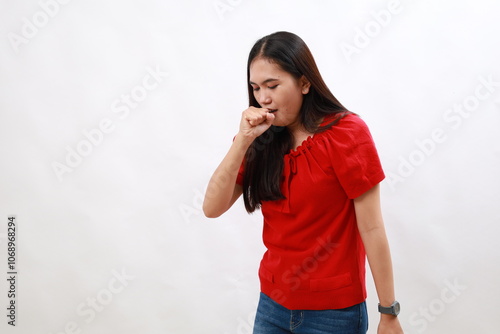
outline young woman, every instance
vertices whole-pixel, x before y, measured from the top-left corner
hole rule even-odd
[[[379,183],[385,178],[372,138],[366,125],[358,116],[346,110],[332,94],[322,79],[311,53],[301,38],[289,32],[278,32],[259,39],[250,51],[247,68],[250,107],[243,112],[238,132],[231,147],[209,182],[203,206],[206,217],[217,217],[226,212],[242,194],[247,212],[261,208],[264,219],[263,240],[267,250],[262,259],[259,271],[261,293],[254,328],[254,334],[294,333],[313,334],[334,334],[366,333],[368,325],[366,306],[365,269],[365,256],[367,256],[376,286],[381,314],[378,330],[378,334],[398,334],[403,333],[397,317],[399,306],[395,299],[391,259],[380,207]]]

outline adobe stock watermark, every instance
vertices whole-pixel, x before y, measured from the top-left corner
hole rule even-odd
[[[190,223],[193,216],[198,216],[202,215],[203,211],[203,204],[205,193],[196,188],[193,188],[193,192],[194,196],[193,195],[192,203],[189,204],[181,203],[178,208],[181,215],[183,219],[186,224]]]
[[[20,34],[13,32],[9,32],[7,35],[9,41],[12,48],[17,55],[20,51],[20,47],[27,44],[39,34],[40,30],[47,26],[51,19],[52,19],[58,15],[63,5],[67,5],[72,0],[40,0],[38,3],[40,8],[30,18],[24,17],[22,19],[22,24],[20,30]]]
[[[192,204],[180,204],[179,207],[180,212],[186,222],[190,222],[190,216],[202,214],[204,197],[212,198],[217,196],[217,188],[221,188],[224,189],[233,175],[232,171],[237,170],[241,167],[241,164],[233,164],[225,170],[215,171],[211,179],[213,187],[205,187],[205,191],[201,191],[197,189],[193,189],[194,195],[192,202]],[[277,133],[284,131],[285,127],[272,126],[267,130],[255,139],[251,146],[248,149],[245,155],[246,162],[254,159],[257,153],[263,150],[268,144],[272,142]]]
[[[348,64],[352,63],[352,57],[359,54],[370,45],[373,39],[379,36],[383,30],[387,28],[392,21],[394,16],[400,14],[403,9],[400,0],[390,0],[387,5],[388,8],[377,11],[372,10],[370,13],[372,19],[365,23],[363,27],[356,26],[354,29],[354,36],[352,42],[342,42],[339,46]]]
[[[247,315],[246,319],[240,316],[237,317],[237,323],[238,321],[237,327],[235,332],[228,333],[226,332],[223,334],[234,334],[232,333],[241,334],[252,334],[253,332],[254,321],[255,321],[256,310],[258,306],[256,303],[253,311],[252,311]]]
[[[444,313],[450,304],[454,303],[467,288],[467,286],[462,284],[455,278],[452,282],[448,280],[444,280],[444,286],[441,290],[439,296],[433,299],[425,306],[419,307],[419,310],[412,313],[409,317],[409,322],[412,327],[414,327],[420,334],[427,330],[429,323],[436,321],[440,315]]]
[[[48,333],[51,334],[79,334],[83,332],[84,325],[91,323],[96,318],[97,314],[104,311],[107,306],[111,303],[116,295],[124,291],[124,290],[135,277],[127,274],[123,267],[121,271],[112,270],[112,276],[108,281],[107,285],[96,293],[95,295],[86,298],[86,300],[77,305],[75,312],[80,319],[79,321],[69,321],[59,331]]]
[[[54,172],[59,181],[62,182],[65,174],[73,172],[93,151],[96,148],[102,144],[106,136],[113,132],[116,127],[116,122],[110,118],[105,117],[100,120],[96,126],[90,129],[83,129],[82,134],[84,138],[79,141],[72,148],[69,144],[65,146],[66,152],[65,159],[61,162],[57,161],[53,161],[51,165]],[[134,86],[129,93],[123,94],[112,102],[110,108],[112,113],[117,115],[119,120],[124,120],[129,116],[131,111],[139,107],[140,103],[146,99],[151,92],[159,87],[160,85],[169,74],[162,71],[157,64],[155,70],[151,67],[146,67],[146,73],[142,79],[140,84]]]
[[[238,6],[241,4],[243,0],[217,0],[213,2],[214,9],[216,12],[218,16],[221,21],[225,20],[225,16],[227,12],[231,12],[232,11]]]
[[[430,135],[422,139],[417,139],[414,141],[416,148],[406,155],[399,155],[398,160],[398,165],[396,171],[389,171],[386,173],[387,177],[387,183],[394,191],[397,185],[403,182],[414,174],[419,166],[422,166],[436,151],[438,147],[449,139],[449,132],[460,128],[465,120],[471,117],[476,110],[497,91],[500,86],[500,81],[494,81],[492,73],[488,76],[478,76],[479,83],[474,90],[474,92],[464,98],[460,102],[445,110],[441,116],[447,127],[436,127],[430,131]]]
[[[296,264],[283,273],[281,278],[284,283],[290,285],[290,290],[295,291],[300,288],[301,285],[310,278],[311,274],[318,270],[321,263],[326,261],[330,258],[338,244],[333,242],[330,235],[326,239],[318,238],[316,240],[318,244],[311,255],[303,259],[299,266]],[[284,303],[287,299],[282,290],[276,287],[271,293],[269,297],[279,303]]]
[[[303,259],[300,264],[293,265],[282,274],[282,281],[286,284],[290,284],[290,291],[295,291],[300,288],[301,284],[309,279],[314,272],[317,271],[321,263],[327,261],[332,255],[338,244],[331,241],[331,235],[326,238],[316,238],[317,245],[312,252],[311,255]],[[238,321],[237,334],[251,334],[255,318],[255,310],[254,312],[249,313],[246,320],[241,317],[236,318]],[[286,301],[286,297],[281,289],[277,288],[271,292],[269,297],[279,303],[283,303]]]

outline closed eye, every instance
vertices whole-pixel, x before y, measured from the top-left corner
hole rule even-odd
[[[269,86],[268,88],[270,89],[274,89],[279,85],[277,84],[273,86]],[[253,87],[253,91],[256,92],[254,91],[259,91],[260,89],[260,87]]]

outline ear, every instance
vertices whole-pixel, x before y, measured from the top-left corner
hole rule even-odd
[[[309,80],[303,75],[302,76],[300,79],[300,83],[302,94],[305,95],[309,93],[309,91],[311,84]]]

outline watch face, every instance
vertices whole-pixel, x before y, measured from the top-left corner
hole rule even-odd
[[[399,302],[396,301],[393,305],[394,307],[394,311],[395,315],[398,315],[400,312],[400,306]]]

